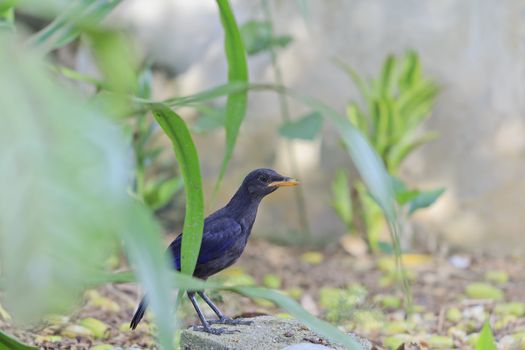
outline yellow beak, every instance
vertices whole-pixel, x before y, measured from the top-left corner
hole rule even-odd
[[[269,187],[284,187],[295,186],[299,185],[299,182],[296,180],[292,178],[287,178],[287,179],[280,181],[275,181],[268,184]]]

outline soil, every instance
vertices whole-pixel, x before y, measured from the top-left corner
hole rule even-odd
[[[218,279],[249,282],[253,278],[256,285],[275,284],[295,298],[309,311],[338,325],[341,329],[354,332],[372,341],[379,348],[395,348],[404,342],[413,341],[414,348],[472,348],[472,340],[480,330],[485,321],[489,320],[500,349],[518,347],[521,337],[525,339],[525,311],[518,310],[521,304],[512,304],[506,312],[501,305],[511,302],[521,303],[525,301],[525,273],[523,257],[499,257],[463,255],[443,257],[421,254],[406,255],[404,259],[411,282],[413,308],[410,313],[405,312],[403,293],[395,282],[394,263],[389,257],[366,254],[356,257],[337,247],[317,252],[308,252],[303,249],[279,246],[260,240],[252,240],[238,264],[219,275]],[[104,285],[94,291],[88,291],[81,306],[70,315],[54,318],[28,329],[14,326],[0,311],[0,328],[5,332],[42,349],[89,349],[98,344],[109,344],[122,348],[135,347],[141,349],[154,348],[153,328],[150,314],[136,331],[129,331],[128,325],[140,296],[139,288],[132,284]],[[234,295],[228,292],[209,293],[226,315],[237,317],[264,314],[283,316],[284,311],[267,302]],[[110,326],[101,338],[63,333],[68,326],[77,325],[84,318],[95,318]],[[473,283],[484,283],[502,292],[502,298],[482,295],[479,299],[475,291],[466,292]],[[182,305],[183,327],[197,322],[197,318],[188,302]],[[344,300],[358,288],[360,297],[349,304]],[[334,306],[331,295],[343,296],[342,304]]]

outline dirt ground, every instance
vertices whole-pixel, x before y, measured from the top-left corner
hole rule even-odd
[[[367,255],[352,256],[339,246],[320,251],[308,251],[301,249],[274,245],[262,240],[253,240],[238,263],[217,277],[229,283],[263,285],[284,290],[287,294],[296,299],[310,312],[335,324],[345,331],[352,331],[371,340],[378,348],[395,349],[402,343],[414,342],[414,348],[472,348],[483,323],[489,320],[500,349],[525,349],[525,277],[524,260],[521,256],[500,258],[485,256],[457,255],[440,258],[423,254],[406,254],[403,259],[411,282],[413,301],[409,314],[405,311],[403,294],[396,283],[395,263],[391,257]],[[17,328],[10,323],[8,314],[0,309],[0,326],[2,330],[42,349],[89,349],[97,345],[108,344],[123,348],[132,347],[147,349],[154,347],[153,330],[149,314],[136,331],[129,331],[129,323],[139,298],[139,288],[133,284],[107,285],[85,293],[83,305],[70,315],[53,316],[41,324],[30,329]],[[287,317],[284,311],[263,300],[253,300],[223,292],[209,294],[229,316],[247,316],[261,314],[269,314]],[[184,303],[179,311],[185,326],[198,321],[188,302]]]

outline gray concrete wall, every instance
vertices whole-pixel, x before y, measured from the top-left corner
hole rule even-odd
[[[333,0],[329,1],[307,1],[308,13],[305,19],[294,1],[273,1],[277,32],[292,34],[296,41],[278,55],[287,85],[306,94],[316,97],[343,112],[346,102],[358,96],[348,78],[331,62],[334,57],[339,57],[353,65],[359,72],[375,74],[388,53],[402,53],[410,47],[419,52],[426,72],[432,75],[443,88],[433,115],[424,127],[441,133],[439,139],[423,147],[409,158],[403,169],[404,177],[412,184],[423,188],[446,187],[448,192],[433,208],[416,215],[419,232],[444,236],[454,244],[520,249],[525,223],[525,0],[492,1],[486,0]],[[137,39],[162,62],[178,73],[177,86],[157,92],[159,96],[191,93],[225,81],[226,69],[222,49],[222,33],[214,1],[126,0],[116,17],[134,28]],[[273,94],[251,94],[248,112],[222,194],[226,198],[249,169],[261,166],[272,166],[285,173],[289,172],[282,140],[277,136],[276,129],[280,123],[278,100]],[[299,155],[301,179],[307,195],[309,216],[315,235],[330,235],[344,232],[330,208],[330,183],[337,168],[348,168],[350,162],[339,147],[334,130],[327,124],[322,140],[294,144]],[[257,232],[282,232],[284,224],[294,228],[296,217],[292,193],[280,190],[264,206],[255,228]],[[220,164],[219,152],[223,149],[223,132],[196,138],[210,189]],[[273,77],[269,55],[260,55],[249,60],[251,81],[270,81]],[[239,22],[262,17],[259,1],[232,1]],[[303,106],[291,101],[292,114],[297,116],[306,111]]]

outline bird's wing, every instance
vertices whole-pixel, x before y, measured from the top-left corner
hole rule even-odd
[[[237,240],[242,230],[241,226],[234,220],[230,218],[222,218],[205,224],[201,246],[197,262],[197,264],[204,264],[219,257],[233,245]],[[172,255],[174,266],[177,270],[180,270],[180,251],[182,239],[182,233],[170,244],[169,250]]]

